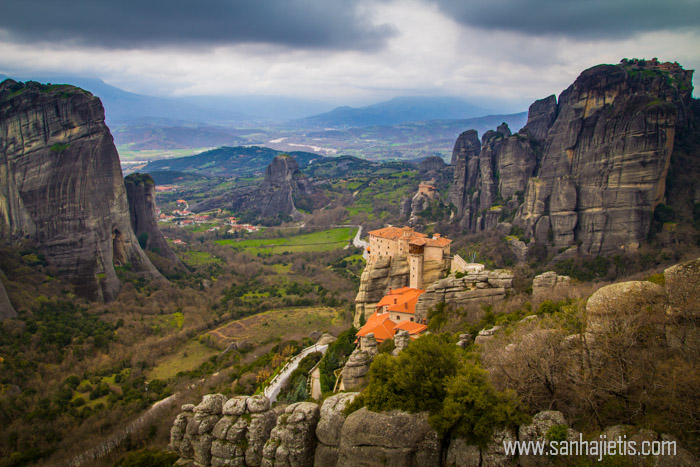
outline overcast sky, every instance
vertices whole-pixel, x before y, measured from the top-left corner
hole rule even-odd
[[[457,95],[483,105],[496,99],[509,110],[524,110],[532,100],[563,91],[583,69],[601,63],[618,63],[623,56],[677,61],[687,69],[700,69],[700,0],[408,0],[199,0],[1,0],[0,5],[0,73],[17,76],[71,74],[100,78],[111,84],[133,92],[163,96],[260,94],[316,98],[338,104],[360,105],[400,95]]]

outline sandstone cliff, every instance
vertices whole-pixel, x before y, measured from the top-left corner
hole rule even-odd
[[[121,287],[113,266],[130,263],[133,270],[154,278],[161,277],[140,247],[131,228],[127,201],[117,152],[111,135],[104,121],[104,110],[99,99],[78,88],[62,85],[43,85],[33,82],[21,83],[6,79],[0,86],[0,232],[7,241],[23,238],[33,239],[45,255],[48,263],[56,267],[67,280],[75,284],[76,292],[91,299],[113,299]]]
[[[237,212],[251,211],[261,218],[275,218],[281,214],[299,220],[303,215],[296,209],[294,200],[312,195],[314,191],[312,185],[301,171],[295,159],[288,155],[280,155],[275,157],[266,170],[264,179],[259,186],[239,188],[226,195],[212,198],[191,207],[193,211],[201,211],[224,206]]]
[[[410,278],[408,260],[407,255],[392,257],[385,257],[367,265],[363,271],[359,288],[355,301],[356,305],[354,320],[354,325],[359,327],[360,317],[363,313],[368,319],[375,310],[373,306],[383,298],[390,290],[409,286]],[[449,270],[449,261],[444,264],[434,261],[424,261],[423,280],[426,285],[436,281]]]
[[[457,140],[453,154],[455,173],[450,196],[461,226],[471,231],[481,231],[502,223],[509,223],[523,230],[525,236],[558,251],[574,247],[580,254],[603,254],[636,248],[648,235],[654,209],[662,200],[676,129],[687,125],[692,91],[692,71],[686,71],[676,64],[660,64],[656,62],[623,61],[620,65],[601,65],[585,71],[556,100],[554,95],[536,102],[530,107],[527,125],[513,136],[501,126],[496,132],[486,132],[479,148],[475,132],[464,132]]]
[[[158,226],[157,219],[155,197],[155,183],[150,175],[146,174],[134,173],[125,178],[126,193],[128,198],[131,223],[132,228],[141,246],[156,253],[169,261],[170,269],[185,270],[185,267],[167,243]]]
[[[440,303],[446,303],[454,307],[464,307],[472,304],[491,303],[504,299],[507,291],[511,289],[514,276],[512,272],[507,270],[500,270],[470,272],[458,278],[455,273],[428,286],[425,293],[420,296],[415,309],[417,322],[427,318],[428,310]]]

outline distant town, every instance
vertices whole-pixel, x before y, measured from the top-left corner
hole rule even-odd
[[[212,232],[223,230],[230,234],[242,232],[246,232],[250,233],[259,231],[260,227],[249,224],[239,224],[236,217],[230,216],[224,218],[218,217],[208,214],[197,214],[189,210],[189,205],[187,201],[179,198],[176,202],[178,209],[173,210],[170,214],[162,212],[161,208],[156,206],[156,212],[159,223],[168,223],[182,227],[189,227],[197,225],[210,224],[216,224],[205,231]],[[174,245],[186,245],[186,243],[180,239],[173,239]],[[218,209],[216,213],[221,215],[221,209]]]

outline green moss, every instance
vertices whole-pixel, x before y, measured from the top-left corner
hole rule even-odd
[[[59,154],[69,148],[69,144],[67,143],[55,143],[57,144],[53,144],[50,148],[51,151]]]

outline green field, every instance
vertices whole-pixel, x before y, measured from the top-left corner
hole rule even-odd
[[[215,242],[222,245],[228,245],[234,248],[254,254],[262,253],[279,254],[286,252],[327,251],[344,248],[356,233],[357,229],[353,227],[344,227],[306,234],[296,235],[284,238],[250,239],[242,240],[228,239]]]
[[[148,374],[149,379],[166,379],[174,377],[179,371],[188,371],[194,369],[210,357],[218,354],[218,351],[207,346],[197,340],[192,339],[178,349],[178,353],[169,355],[159,360],[154,368]]]
[[[207,252],[195,251],[187,251],[182,254],[183,258],[182,257],[183,261],[189,265],[194,266],[213,264],[220,263],[221,260]]]

